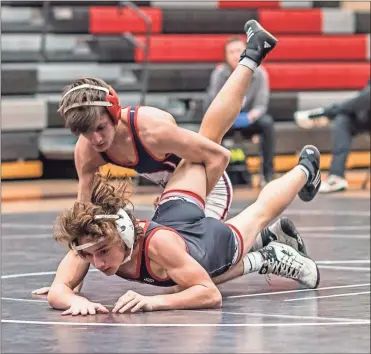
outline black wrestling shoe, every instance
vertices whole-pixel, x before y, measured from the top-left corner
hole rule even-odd
[[[267,246],[270,242],[274,241],[291,246],[297,251],[301,253],[306,256],[308,255],[306,249],[304,242],[293,222],[289,218],[285,217],[282,217],[274,223],[268,227],[264,228],[261,232],[261,235],[263,247]]]
[[[299,253],[290,246],[276,242],[271,242],[269,245],[259,250],[263,258],[263,264],[258,273],[268,275],[273,274],[298,281],[299,283],[309,289],[314,289],[318,287],[320,280],[320,275],[319,270],[315,262],[310,258]]]
[[[250,20],[244,25],[244,30],[247,36],[247,44],[246,48],[242,53],[240,58],[240,62],[245,58],[249,58],[259,66],[267,54],[274,49],[278,41],[276,38],[267,31],[255,20]]]
[[[302,150],[299,157],[299,165],[304,166],[309,173],[309,177],[307,182],[298,194],[301,200],[307,202],[312,200],[316,195],[321,185],[320,160],[320,152],[315,146],[311,145],[306,145]]]

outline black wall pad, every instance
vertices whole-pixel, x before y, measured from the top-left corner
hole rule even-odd
[[[50,128],[64,128],[65,123],[61,115],[57,111],[59,107],[59,103],[57,102],[47,102],[47,127]]]
[[[53,6],[49,8],[48,16],[49,24],[49,32],[54,33],[89,33],[89,6],[81,6],[65,7]],[[88,5],[89,3],[84,4]]]
[[[341,1],[319,1],[315,0],[314,2],[313,0],[313,8],[339,8],[341,4]]]
[[[37,93],[37,85],[38,87],[37,78],[37,69],[1,69],[1,95],[16,94],[20,95],[25,94],[33,94]]]
[[[59,159],[53,159],[42,157],[41,161],[43,162],[43,172],[42,179],[76,179],[78,178],[76,169],[75,164],[73,158],[67,160]]]
[[[134,44],[127,39],[120,36],[111,36],[113,35],[106,36],[103,35],[99,36],[94,36],[86,42],[90,47],[91,51],[95,54],[99,62],[135,62],[135,48]]]
[[[247,20],[252,19],[258,19],[258,10],[224,9],[163,9],[163,33],[213,33],[220,34],[224,33],[237,34],[243,34],[243,29]]]
[[[199,68],[196,67],[192,68],[191,67],[184,69],[158,69],[150,71],[149,80],[149,90],[153,92],[170,91],[203,91],[207,88],[212,70],[211,68],[207,69],[201,67]]]
[[[371,32],[370,17],[370,13],[364,13],[358,12],[360,13],[355,13],[356,29],[356,33],[369,33]]]
[[[297,109],[298,105],[297,96],[297,92],[274,92],[276,93],[271,93],[270,98],[268,109],[268,113],[273,117],[274,121],[287,121],[293,119],[293,115]]]
[[[2,132],[1,151],[2,155],[1,157],[2,161],[14,161],[22,159],[27,160],[38,159],[39,155],[38,142],[38,132]]]

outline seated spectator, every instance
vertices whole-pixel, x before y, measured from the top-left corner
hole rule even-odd
[[[230,136],[238,130],[245,139],[250,139],[254,136],[259,136],[259,140],[262,158],[261,171],[262,177],[259,183],[261,187],[274,178],[273,160],[275,149],[275,135],[274,131],[273,118],[266,114],[270,95],[268,75],[264,68],[261,66],[256,69],[249,87],[246,94],[241,111],[233,126],[226,136]],[[231,38],[226,42],[224,50],[225,56],[225,62],[217,66],[212,73],[208,89],[208,103],[213,100],[238,64],[240,56],[245,47],[245,43],[241,38],[236,36]]]
[[[328,193],[346,190],[349,184],[345,178],[345,168],[347,159],[350,152],[352,139],[357,134],[370,131],[370,79],[365,88],[354,98],[325,107],[307,111],[299,111],[295,113],[295,119],[298,125],[303,128],[310,128],[314,126],[323,126],[326,121],[333,120],[332,143],[332,160],[328,178],[321,186],[320,193]]]

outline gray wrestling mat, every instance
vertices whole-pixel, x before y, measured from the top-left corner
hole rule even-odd
[[[1,348],[3,353],[241,353],[310,353],[329,353],[370,352],[370,199],[363,199],[323,196],[319,195],[311,204],[296,200],[286,213],[296,224],[306,243],[309,254],[320,264],[321,280],[318,290],[301,290],[294,281],[273,276],[269,285],[262,275],[252,275],[237,279],[220,287],[223,295],[223,308],[219,310],[187,311],[176,311],[130,314],[65,317],[49,307],[44,296],[31,296],[31,290],[51,283],[57,266],[65,252],[51,237],[51,229],[56,213],[2,215],[2,343]],[[125,281],[117,277],[108,277],[92,269],[84,282],[83,294],[111,308],[114,302],[130,288],[146,295],[161,293],[162,289]],[[149,206],[137,206],[138,216],[143,218],[152,216]],[[235,202],[230,216],[241,210],[245,204]]]

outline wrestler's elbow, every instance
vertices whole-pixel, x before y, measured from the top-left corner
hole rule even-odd
[[[203,306],[205,308],[209,308],[213,309],[217,308],[221,308],[222,304],[222,297],[220,292],[217,287],[209,287],[205,289],[204,303]]]
[[[221,146],[219,146],[219,148],[217,152],[214,155],[213,162],[214,160],[215,165],[221,166],[227,167],[229,163],[231,155],[231,152],[225,148]]]
[[[49,290],[47,297],[47,300],[50,306],[55,309],[59,309],[59,301],[58,290],[57,288],[52,286]]]
[[[209,290],[211,290],[209,300],[209,304],[210,308],[221,308],[222,306],[222,296],[218,288],[214,287]]]
[[[66,290],[66,286],[61,284],[53,284],[50,289],[47,296],[47,300],[49,304],[52,308],[61,310],[65,309],[69,307],[67,303],[66,298],[69,298],[66,293],[65,288]]]

